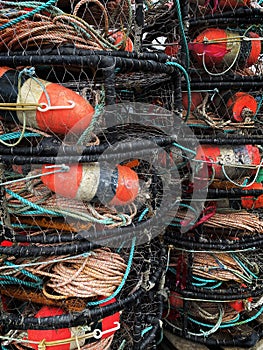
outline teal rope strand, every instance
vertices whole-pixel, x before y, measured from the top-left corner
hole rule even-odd
[[[176,0],[176,5],[178,17],[179,23],[179,27],[181,34],[183,44],[186,54],[186,67],[187,71],[189,69],[190,61],[189,50],[185,33],[183,23],[182,15],[181,11],[180,4],[179,0]]]
[[[62,215],[58,213],[44,208],[38,205],[33,203],[26,199],[22,197],[10,190],[6,188],[5,191],[13,197],[17,199],[24,204],[33,208],[36,210],[40,211],[43,214],[47,214],[56,216],[60,216]]]
[[[143,330],[142,329],[141,335],[142,337],[149,331],[154,327],[152,326],[150,326],[148,327]]]
[[[0,25],[0,30],[3,30],[22,21],[31,17],[45,9],[52,5],[56,3],[56,0],[49,0],[48,2],[41,5],[42,6],[37,7],[31,11],[23,15],[16,18],[1,26]]]
[[[13,133],[9,133],[1,135],[0,134],[0,139],[4,141],[13,140],[13,139],[17,139],[21,136],[21,132],[11,132]],[[24,137],[40,137],[41,135],[37,133],[31,132],[27,132],[29,133],[24,133]]]
[[[0,275],[0,285],[4,285],[17,284],[22,285],[33,288],[40,288],[40,287],[39,283],[30,282],[24,281],[20,279],[10,276]]]
[[[134,254],[136,240],[135,236],[132,241],[132,244],[128,261],[126,270],[122,280],[120,284],[113,294],[105,299],[87,303],[87,306],[96,306],[109,301],[113,299],[114,297],[118,295],[121,290],[126,282],[128,276],[130,272]]]
[[[39,285],[42,285],[43,283],[42,279],[40,277],[36,276],[30,272],[24,269],[21,269],[16,265],[8,261],[4,261],[5,265],[10,266],[19,271],[19,272],[32,279],[39,283]]]
[[[226,328],[230,327],[239,326],[250,322],[255,320],[256,318],[260,316],[263,311],[263,305],[258,312],[256,314],[249,318],[248,319],[237,322],[235,321],[234,323],[233,321],[229,322],[225,322],[220,325],[219,328]],[[203,323],[193,319],[189,317],[189,321],[190,320],[194,323],[198,324],[205,327],[213,327],[212,325]]]
[[[186,123],[188,119],[190,114],[191,102],[191,94],[190,79],[188,74],[184,67],[176,62],[169,62],[171,61],[167,62],[164,64],[174,66],[180,69],[183,73],[185,77],[187,85],[188,104],[187,109],[187,113],[184,120]]]
[[[196,152],[179,144],[175,142],[173,142],[173,146],[174,146],[184,151],[194,154],[194,156],[196,156]]]

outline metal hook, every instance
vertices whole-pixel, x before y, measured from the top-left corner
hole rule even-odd
[[[99,329],[94,329],[93,333],[93,337],[96,339],[100,339],[103,335],[113,332],[118,331],[116,330],[120,329],[120,324],[119,322],[115,322],[113,323],[117,326],[110,329],[103,331],[102,331]]]
[[[50,110],[54,110],[67,109],[73,109],[76,105],[76,103],[74,101],[68,100],[69,106],[51,106],[45,103],[41,103],[41,107],[37,107],[38,111],[42,112],[46,112]]]

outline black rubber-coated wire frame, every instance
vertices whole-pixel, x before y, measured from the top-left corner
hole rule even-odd
[[[176,329],[176,326],[173,327],[173,326],[169,324],[164,321],[164,328],[166,329],[174,334],[178,335],[194,342],[197,343],[205,344],[211,346],[234,346],[245,347],[245,348],[249,347],[253,347],[261,337],[263,332],[262,330],[259,332],[252,330],[250,335],[246,336],[233,336],[232,334],[232,338],[228,340],[224,339],[219,339],[213,338],[213,334],[212,336],[204,337],[199,337],[188,334],[184,334],[184,330]]]
[[[160,328],[160,320],[162,319],[163,309],[164,296],[161,294],[157,294],[158,311],[158,315],[154,316],[156,317],[148,316],[147,320],[147,324],[148,323],[152,325],[152,329],[148,332],[147,332],[145,337],[141,342],[139,348],[139,350],[143,350],[148,348],[146,347],[149,346],[156,338],[157,333]]]
[[[190,22],[190,26],[191,30],[194,26],[195,29],[198,25],[199,28],[203,28],[211,26],[220,26],[220,28],[224,27],[228,27],[233,24],[233,21],[235,21],[235,26],[241,25],[252,24],[258,24],[262,23],[262,14],[261,16],[255,15],[253,18],[253,14],[249,16],[240,17],[232,18],[223,17],[221,18],[214,18],[206,19],[206,18],[198,20],[198,19],[194,20]]]
[[[111,146],[107,143],[101,143],[100,145],[92,146],[87,147],[79,145],[75,145],[71,146],[63,145],[57,139],[53,138],[46,138],[36,146],[20,147],[8,147],[0,145],[0,155],[10,155],[29,156],[27,155],[36,156],[58,156],[58,152],[60,156],[77,156],[81,155],[85,156],[92,155],[100,155],[107,150]],[[153,142],[158,146],[162,147],[171,146],[173,142],[178,141],[176,136],[154,136],[148,138],[146,134],[144,140],[136,140],[136,137],[132,142],[130,136],[127,142],[123,141],[118,147],[121,152],[130,151],[132,146],[132,150],[140,150],[145,147],[145,141],[149,141]]]
[[[220,250],[231,251],[251,249],[252,250],[258,248],[263,247],[263,240],[262,235],[258,234],[253,236],[254,237],[249,236],[248,238],[242,237],[238,237],[240,241],[235,241],[232,243],[230,243],[230,238],[229,240],[225,239],[218,239],[218,242],[214,237],[210,241],[208,237],[205,237],[207,241],[202,243],[194,241],[194,239],[188,239],[188,241],[185,237],[177,235],[179,237],[173,236],[171,237],[168,233],[164,237],[164,243],[173,245],[177,248],[181,248],[185,251],[191,251],[196,252],[206,250],[204,251],[212,250],[216,250],[216,251]]]
[[[113,303],[102,307],[98,307],[91,309],[86,309],[80,312],[73,312],[69,314],[65,314],[58,316],[45,317],[41,318],[29,317],[25,317],[20,315],[16,315],[3,312],[0,312],[0,324],[10,329],[28,330],[29,329],[57,329],[66,328],[89,325],[92,322],[102,319],[115,313],[136,302],[140,299],[147,293],[144,288],[140,287],[137,291],[125,298],[117,300]],[[150,278],[150,283],[155,285],[159,279],[165,267],[162,262],[165,261],[164,256],[166,256],[166,249],[162,248],[160,252],[160,264],[157,269]]]
[[[82,56],[70,55],[72,56],[65,55],[27,56],[23,56],[18,54],[14,56],[0,56],[0,65],[6,65],[10,67],[29,66],[49,65],[54,66],[63,65],[93,68],[100,69],[101,66],[102,69],[115,67],[120,69],[120,72],[139,72],[139,71],[155,73],[162,73],[171,74],[179,68],[173,66],[151,60],[143,60],[132,58],[124,58],[120,57],[92,55]]]
[[[204,290],[204,289],[192,286],[187,288],[182,290],[180,287],[176,288],[175,284],[173,279],[173,282],[167,283],[168,288],[173,291],[178,293],[183,297],[181,298],[186,298],[193,299],[197,301],[206,300],[213,300],[225,302],[225,301],[244,300],[251,297],[257,297],[262,295],[262,284],[258,283],[257,285],[253,283],[253,286],[245,288],[229,288],[225,290],[220,290],[216,289],[210,290]]]
[[[206,144],[227,145],[244,145],[251,144],[262,145],[263,143],[263,135],[258,136],[252,135],[250,136],[252,137],[235,137],[235,135],[231,135],[232,138],[228,137],[226,137],[220,134],[220,136],[216,135],[213,137],[210,136],[206,137],[200,136],[196,135],[200,144]]]
[[[33,158],[39,156],[52,157],[52,156],[56,157],[57,155],[70,157],[79,156],[93,156],[96,158],[90,158],[92,162],[110,147],[108,143],[103,143],[97,146],[81,147],[83,146],[67,146],[63,145],[55,139],[47,138],[36,146],[20,147],[7,147],[0,145],[0,156],[32,156]],[[239,145],[252,144],[263,145],[263,135],[258,136],[252,135],[249,137],[241,137],[237,135],[231,135],[231,137],[219,134],[213,137],[204,135],[200,136],[196,135],[197,140],[201,144],[231,145]],[[122,142],[118,147],[118,152],[123,153],[131,150],[131,146],[134,151],[136,150],[140,151],[147,146],[147,139],[130,141],[130,139],[126,142]],[[157,146],[164,147],[172,146],[173,143],[178,141],[176,135],[172,136],[162,136],[152,137],[148,139],[150,143],[154,142]],[[193,139],[189,139],[189,142],[194,141]]]
[[[139,158],[143,159],[144,156],[151,154],[156,155],[160,153],[160,149],[158,146],[154,147],[151,142],[151,149],[147,148],[139,150],[131,150],[130,152],[126,151],[122,153],[120,152],[114,152],[97,155],[71,156],[59,156],[55,157],[35,156],[30,156],[8,155],[0,155],[0,162],[9,165],[14,164],[18,165],[31,164],[62,164],[83,163],[96,162],[98,161],[103,162],[107,162],[114,161],[116,165],[119,161],[123,161],[128,159],[132,159]],[[147,141],[145,141],[145,147],[147,147]]]
[[[23,52],[17,52],[19,51],[14,52],[10,51],[7,56],[13,57],[18,55],[21,56],[76,56],[96,56],[101,57],[99,56],[118,57],[124,59],[134,59],[155,61],[159,63],[164,63],[171,60],[171,57],[163,53],[142,52],[114,51],[110,51],[88,50],[78,49],[72,46],[61,46],[61,47],[49,49],[35,50],[33,51],[23,50]],[[4,52],[0,53],[0,57],[5,57],[8,53]]]
[[[0,246],[0,254],[3,255],[21,257],[26,257],[33,256],[31,257],[56,255],[56,256],[68,254],[74,255],[81,254],[94,249],[95,249],[101,246],[95,243],[83,240],[83,241],[76,243],[77,242],[72,242],[68,244],[61,245],[55,246],[43,246],[45,247],[37,246],[21,246],[15,245],[8,247],[4,246]]]
[[[191,90],[198,89],[228,89],[226,90],[233,88],[253,90],[262,88],[263,81],[263,77],[257,76],[248,76],[242,77],[237,75],[233,76],[228,75],[226,80],[224,81],[225,75],[221,76],[220,78],[216,77],[211,77],[203,75],[197,78],[196,76],[191,78]],[[182,89],[185,90],[186,86],[184,82],[182,82]]]
[[[238,188],[222,189],[216,189],[210,188],[212,189],[208,189],[207,195],[207,199],[214,198],[238,198],[251,196],[253,197],[257,197],[261,195],[263,195],[263,189],[261,190],[252,189],[250,190],[246,190]]]
[[[240,8],[230,11],[218,12],[211,14],[206,14],[205,16],[195,17],[190,19],[189,22],[190,26],[200,26],[210,24],[214,21],[216,22],[221,20],[228,24],[230,20],[233,24],[233,20],[234,20],[236,25],[236,21],[241,20],[247,18],[254,18],[254,23],[257,23],[257,20],[262,21],[262,18],[263,14],[261,9],[251,8]]]

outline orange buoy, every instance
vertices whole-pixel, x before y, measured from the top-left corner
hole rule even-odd
[[[261,52],[261,44],[260,40],[242,40],[242,34],[239,33],[217,28],[208,28],[199,34],[192,43],[189,43],[189,47],[198,65],[201,66],[205,65],[210,68],[217,68],[225,65],[229,67],[236,63],[241,68],[249,67],[256,63]],[[253,39],[260,38],[258,34],[249,31],[246,36]]]
[[[34,110],[23,112],[18,110],[16,111],[1,111],[1,115],[5,120],[15,122],[23,122],[24,114],[25,113],[26,122],[27,126],[40,129],[47,132],[51,132],[57,134],[66,134],[71,130],[75,133],[81,133],[88,127],[92,119],[94,112],[94,108],[82,97],[73,91],[58,84],[39,79],[23,76],[21,80],[21,85],[20,92],[18,92],[18,79],[19,71],[6,67],[0,67],[0,102],[7,103],[29,103],[42,105]]]
[[[106,165],[102,165],[98,163],[90,163],[88,164],[77,164],[69,165],[70,169],[68,172],[45,175],[41,177],[42,182],[52,191],[59,195],[69,198],[86,201],[91,201],[95,196],[112,205],[125,205],[134,201],[139,191],[139,181],[137,173],[129,167],[125,166],[119,165],[113,170]],[[50,171],[44,164],[42,170],[43,174]]]
[[[133,44],[132,40],[128,37],[122,32],[121,31],[117,31],[117,32],[112,33],[111,32],[110,37],[114,39],[114,45],[119,45],[117,44],[122,43],[119,47],[119,49],[121,49],[125,51],[132,52],[133,50]],[[125,48],[124,46],[125,43]]]
[[[241,197],[241,204],[243,208],[248,209],[256,209],[263,208],[263,194],[256,197],[251,196]],[[263,190],[263,184],[261,183],[255,183],[251,185],[243,188],[241,189],[245,190]]]
[[[191,92],[191,102],[190,111],[193,112],[196,108],[196,107],[200,105],[203,100],[203,97],[201,93],[199,92]],[[186,111],[187,110],[188,104],[188,96],[186,92],[183,92],[182,95],[182,101],[183,107]]]
[[[243,92],[238,92],[234,93],[230,91],[226,91],[222,96],[218,96],[214,99],[213,103],[217,111],[218,116],[221,117],[233,120],[235,122],[242,122],[246,117],[250,117],[254,116],[257,110],[257,102],[254,97],[247,93]]]
[[[120,315],[119,312],[115,313],[115,314],[108,316],[94,324],[93,327],[103,333],[99,339],[92,337],[86,340],[81,337],[85,335],[84,327],[79,327],[65,328],[45,330],[38,330],[28,329],[27,332],[28,339],[29,341],[41,343],[43,341],[46,350],[71,350],[78,349],[83,346],[87,343],[94,342],[105,338],[110,336],[114,334],[116,330],[116,324],[118,324],[120,319]],[[61,308],[48,306],[43,306],[35,316],[37,318],[42,318],[62,315],[65,313]],[[33,349],[38,350],[40,345],[35,343],[30,343],[30,345]],[[57,341],[65,341],[61,344],[53,344],[49,345],[50,342],[54,342]],[[100,305],[103,306],[109,303],[116,301],[114,298],[109,302]],[[79,337],[78,341],[74,340],[74,337]],[[105,332],[111,329],[113,330],[110,332]]]
[[[207,145],[197,146],[196,156],[195,158],[197,162],[196,163],[197,174],[200,174],[204,166],[211,164],[213,168],[214,172],[214,177],[217,179],[226,179],[225,172],[229,178],[233,179],[237,179],[243,176],[251,176],[255,174],[255,170],[246,168],[246,165],[259,165],[261,160],[259,149],[258,147],[251,145],[227,146]]]

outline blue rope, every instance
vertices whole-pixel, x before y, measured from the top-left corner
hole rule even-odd
[[[122,280],[120,284],[113,294],[106,298],[105,299],[96,301],[90,302],[87,303],[87,306],[94,306],[99,305],[103,303],[107,302],[111,300],[116,296],[117,296],[123,287],[125,283],[130,272],[131,267],[133,259],[135,247],[136,240],[135,236],[132,240],[132,244],[128,261],[126,270]]]
[[[183,73],[185,77],[187,85],[188,104],[187,109],[187,113],[184,120],[186,123],[190,114],[191,102],[191,94],[190,79],[188,74],[184,67],[176,62],[169,62],[171,61],[167,62],[164,64],[174,66],[180,69]]]
[[[3,30],[22,21],[31,17],[45,9],[52,5],[56,3],[56,0],[49,0],[48,2],[41,5],[42,6],[37,7],[31,11],[23,15],[16,18],[1,26],[0,25],[0,30]]]
[[[6,188],[5,191],[13,197],[17,199],[24,204],[33,208],[43,214],[47,214],[57,216],[61,216],[61,214],[57,213],[57,212],[46,209],[34,203],[33,203],[17,194],[10,190]]]

